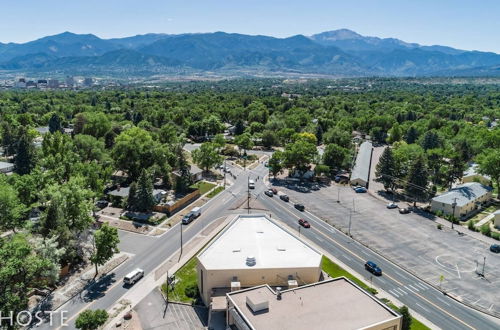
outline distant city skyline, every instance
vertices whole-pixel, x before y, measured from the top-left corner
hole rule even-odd
[[[104,39],[151,33],[164,33],[173,34],[222,31],[231,33],[256,34],[283,37],[299,34],[308,35],[336,29],[346,28],[366,36],[390,37],[425,45],[443,45],[466,50],[490,51],[500,53],[500,1],[484,0],[480,2],[467,0],[414,1],[396,0],[359,0],[355,2],[319,0],[306,1],[284,0],[223,1],[219,0],[206,1],[174,0],[169,1],[151,0],[140,2],[135,0],[79,1],[52,0],[48,2],[25,0],[0,5],[0,42],[5,43],[11,42],[22,43],[66,31],[82,34],[92,33]]]

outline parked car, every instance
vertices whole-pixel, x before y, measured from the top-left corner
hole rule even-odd
[[[186,225],[192,222],[195,218],[195,217],[191,212],[187,214],[182,218],[182,224]]]
[[[108,206],[109,205],[108,201],[104,200],[98,200],[95,204],[98,208],[102,209]]]
[[[309,192],[309,189],[307,187],[303,186],[299,186],[297,189],[299,191],[305,193]]]
[[[306,210],[305,209],[304,205],[300,204],[294,204],[294,206],[297,210],[302,211]]]
[[[298,221],[299,225],[300,225],[305,228],[310,228],[310,225],[308,221],[303,219],[299,219]]]
[[[490,247],[490,251],[496,253],[500,253],[500,245],[496,244],[492,244]]]
[[[382,275],[382,271],[375,263],[371,261],[367,261],[365,264],[365,269],[372,273],[373,274],[377,276],[381,276]]]
[[[315,184],[311,186],[311,189],[315,191],[320,190],[320,189],[319,185]]]
[[[399,211],[400,214],[407,214],[411,212],[409,208],[407,207],[405,208],[400,208]]]
[[[285,194],[281,195],[280,194],[280,199],[286,202],[289,202],[289,196]]]
[[[267,190],[263,193],[266,193],[264,194],[270,197],[273,197],[274,195],[273,191],[271,190]]]
[[[366,193],[367,191],[367,189],[363,187],[359,187],[355,189],[355,192],[358,193]]]
[[[124,283],[128,285],[132,285],[134,284],[144,276],[144,272],[142,269],[138,268],[128,274],[124,277]]]
[[[388,204],[385,206],[389,209],[393,209],[398,208],[398,205],[392,202]]]
[[[274,194],[276,195],[278,192],[276,188],[272,188],[270,189],[273,193]]]
[[[338,183],[347,183],[349,180],[348,176],[342,175],[336,175],[334,179],[335,182]]]

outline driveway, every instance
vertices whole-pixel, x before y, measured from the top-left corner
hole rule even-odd
[[[458,235],[456,231],[446,228],[439,230],[430,216],[426,218],[414,213],[402,215],[395,209],[390,210],[385,207],[385,203],[367,194],[357,194],[348,186],[333,185],[323,187],[318,191],[303,193],[281,186],[277,188],[290,196],[291,200],[303,203],[309,211],[346,233],[349,228],[349,218],[351,213],[351,233],[356,240],[372,249],[431,284],[441,288],[458,299],[479,309],[500,314],[500,256],[490,252],[488,244],[466,235]],[[480,276],[475,272],[482,273],[485,260],[484,277]],[[336,203],[339,195],[341,203]]]

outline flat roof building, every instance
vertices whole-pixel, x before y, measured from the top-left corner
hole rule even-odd
[[[282,291],[274,290],[269,285],[263,285],[243,290],[227,293],[228,310],[226,318],[227,326],[241,330],[245,329],[258,330],[262,329],[285,330],[320,329],[333,329],[337,330],[358,329],[383,330],[381,329],[400,330],[402,317],[375,297],[344,277],[341,277]]]
[[[321,274],[321,264],[322,254],[285,229],[279,226],[265,215],[238,215],[206,248],[202,250],[197,257],[198,287],[205,304],[209,305],[216,289],[222,289],[223,292],[264,284],[275,286],[292,287],[317,282]]]
[[[0,173],[7,173],[5,174],[12,172],[14,169],[14,165],[15,164],[11,163],[0,161]]]
[[[431,210],[434,212],[440,211],[446,214],[453,214],[453,203],[456,203],[454,215],[457,218],[465,218],[473,211],[477,209],[480,205],[489,201],[492,197],[492,188],[476,182],[470,182],[455,187],[444,193],[433,198],[431,202]]]
[[[368,185],[372,154],[373,147],[371,141],[364,141],[361,145],[358,151],[355,164],[353,168],[350,180],[351,184],[356,185],[367,187]]]
[[[478,172],[479,168],[479,164],[472,163],[463,174],[462,181],[463,183],[474,182],[478,182],[487,185],[491,182],[491,178],[489,176],[481,174]]]

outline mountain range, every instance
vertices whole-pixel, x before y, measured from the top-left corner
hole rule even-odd
[[[7,73],[44,73],[108,75],[115,76],[145,76],[159,74],[195,74],[268,75],[307,74],[344,77],[373,76],[500,76],[500,55],[492,52],[467,51],[439,45],[425,46],[396,39],[363,36],[351,30],[341,29],[308,36],[298,35],[286,38],[280,38],[219,32],[190,34],[148,34],[122,38],[103,39],[91,34],[77,34],[66,32],[25,43],[0,43],[0,71]]]

